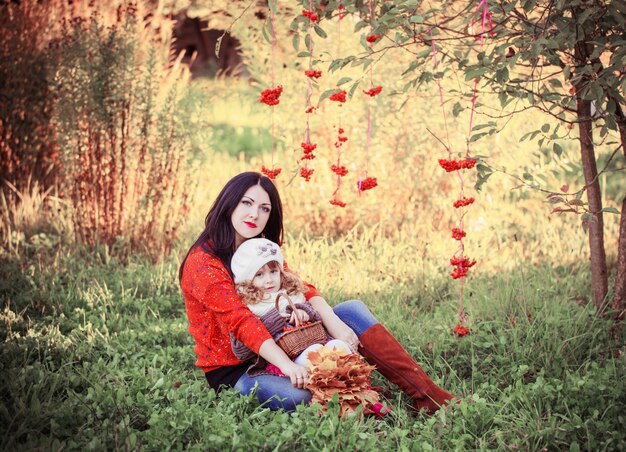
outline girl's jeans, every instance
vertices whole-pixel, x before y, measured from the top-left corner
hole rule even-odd
[[[294,411],[297,404],[308,403],[311,399],[311,394],[308,390],[295,388],[288,378],[272,375],[264,375],[253,377],[243,374],[233,387],[242,393],[247,394],[254,390],[259,402],[273,410],[282,409],[286,411]],[[353,330],[359,336],[369,328],[378,322],[366,306],[359,300],[350,300],[336,305],[333,309],[337,316]]]

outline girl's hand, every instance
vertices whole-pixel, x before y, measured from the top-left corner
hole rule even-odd
[[[295,312],[290,313],[292,314],[281,314],[282,317],[286,319],[289,324],[295,325],[296,323],[296,317]],[[300,318],[302,322],[306,322],[310,320],[310,318],[307,312],[301,309],[296,309]]]
[[[308,378],[308,373],[306,368],[302,366],[296,364],[290,361],[289,363],[279,369],[285,374],[285,375],[289,377],[293,386],[299,388],[303,388],[305,383]]]
[[[310,318],[307,312],[301,309],[296,309],[297,312],[302,322],[308,322]],[[296,316],[295,312],[292,312],[289,322],[289,323],[294,324],[296,324]]]

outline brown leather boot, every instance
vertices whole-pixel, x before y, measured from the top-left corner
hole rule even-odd
[[[437,411],[441,406],[446,405],[455,397],[439,387],[430,379],[410,355],[386,328],[379,323],[377,323],[365,331],[359,338],[360,344],[359,351],[369,363],[375,365],[378,371],[390,381],[395,384],[412,399],[416,410],[426,409],[430,415]]]

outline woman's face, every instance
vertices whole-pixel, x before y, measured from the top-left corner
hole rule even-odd
[[[236,248],[246,240],[258,236],[264,230],[269,218],[272,207],[268,193],[258,184],[249,188],[246,192],[233,212],[231,217],[231,221],[236,233]]]

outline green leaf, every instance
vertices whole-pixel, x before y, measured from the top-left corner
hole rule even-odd
[[[349,97],[351,98],[353,95],[357,87],[359,86],[360,82],[361,81],[358,81],[354,83],[348,92]]]
[[[453,115],[454,117],[458,117],[459,115],[464,109],[460,103],[461,102],[456,102],[453,107]]]
[[[300,35],[297,33],[295,33],[292,39],[292,45],[295,51],[297,52],[299,48],[300,40]]]
[[[465,81],[469,81],[481,76],[486,72],[488,68],[484,67],[473,67],[467,69],[465,75]]]
[[[501,105],[501,108],[503,108],[508,104],[509,98],[506,92],[505,91],[501,91],[498,95],[499,100]]]
[[[362,60],[363,65],[364,69],[366,69],[373,63],[373,59],[369,58],[366,58]]]
[[[326,37],[327,39],[327,33],[318,25],[314,25],[314,30],[318,36],[325,39]]]
[[[569,80],[571,76],[571,70],[570,66],[566,64],[564,68],[563,69],[563,75],[565,80]]]
[[[420,62],[414,61],[412,61],[409,65],[407,69],[401,74],[403,76],[413,71],[418,67],[419,63]]]
[[[552,196],[548,197],[548,202],[553,204],[560,203],[564,202],[564,198],[563,198],[559,196],[551,195]]]
[[[550,129],[550,125],[546,123],[547,124],[544,124],[541,128],[541,132],[546,133],[548,133]]]
[[[479,133],[474,135],[470,138],[470,142],[474,142],[477,141],[484,136],[488,135],[488,133],[484,132],[486,133]]]
[[[415,15],[410,17],[410,23],[422,23],[424,20],[425,19],[421,16]]]
[[[553,145],[553,151],[557,156],[561,156],[563,152],[563,150],[561,146],[558,143],[554,142]]]
[[[354,32],[357,32],[362,29],[369,25],[368,23],[364,21],[360,21],[355,25]]]
[[[562,88],[562,83],[560,80],[556,79],[552,78],[554,79],[551,79],[547,82],[554,88]]]
[[[604,208],[603,207],[602,212],[611,213],[619,215],[620,213],[618,209],[614,207],[610,207],[608,208]]]
[[[275,14],[277,13],[276,6],[276,1],[278,0],[268,0],[268,5],[271,11]]]
[[[268,34],[268,27],[269,25],[269,20],[265,27],[264,25],[262,28],[262,34],[267,43],[271,45],[272,44],[272,40],[270,34]]]
[[[338,86],[346,83],[352,80],[352,78],[348,77],[342,77],[337,83]]]
[[[495,127],[497,125],[496,122],[492,121],[489,121],[489,122],[482,124],[478,124],[473,127],[472,130],[477,131],[477,130],[481,130],[487,128]]]
[[[476,191],[480,191],[482,187],[493,173],[485,173],[484,175],[480,175],[478,176],[474,187]]]
[[[503,84],[509,80],[509,72],[507,67],[503,67],[503,68],[497,70],[496,73],[496,81],[501,84]]]
[[[337,92],[337,89],[331,89],[325,91],[321,94],[319,99],[318,101],[318,105],[321,104],[322,101],[329,97],[333,94]]]
[[[309,57],[311,55],[310,52],[302,51],[304,52],[299,52],[297,55],[297,57]]]
[[[605,122],[607,127],[612,130],[615,131],[617,130],[617,124],[614,116],[609,114],[605,118]]]

